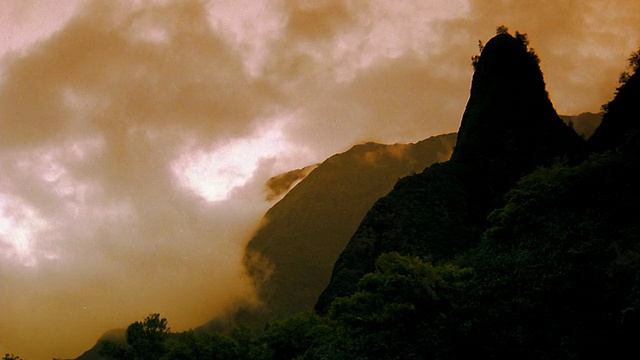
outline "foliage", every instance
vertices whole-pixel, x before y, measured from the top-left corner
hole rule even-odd
[[[126,345],[108,341],[103,342],[100,352],[101,355],[110,359],[138,359],[143,360],[160,359],[167,351],[165,345],[165,341],[169,332],[166,318],[160,318],[160,314],[151,314],[141,322],[137,321],[128,326],[126,333]]]
[[[519,41],[523,45],[527,52],[530,58],[535,61],[536,65],[540,63],[540,59],[536,52],[534,48],[530,47],[530,43],[527,34],[516,31],[515,35],[515,39]],[[472,65],[474,69],[476,69],[482,53],[484,46],[483,42],[479,39],[478,44],[479,53],[471,57]],[[496,35],[510,35],[508,27],[501,25],[496,28]],[[640,57],[637,58],[640,59]]]
[[[536,52],[534,48],[530,47],[530,43],[528,37],[526,33],[519,33],[517,30],[514,37],[523,45],[526,50],[528,55],[536,64],[540,64],[540,59]]]
[[[619,80],[619,84],[624,84],[628,82],[632,75],[634,75],[640,68],[640,48],[629,55],[628,61],[628,65],[626,70],[620,74]]]
[[[496,35],[507,34],[509,33],[509,30],[507,26],[503,25],[500,25],[496,27]]]
[[[617,357],[634,348],[635,339],[640,329],[637,319],[640,258],[640,226],[634,217],[640,209],[640,192],[636,184],[640,179],[637,172],[628,171],[636,166],[624,153],[610,153],[595,155],[583,164],[573,167],[561,165],[541,169],[522,179],[517,188],[508,193],[506,205],[489,216],[494,225],[485,232],[483,243],[473,254],[470,261],[477,274],[469,284],[467,295],[469,302],[460,305],[476,315],[468,342],[482,344],[488,354],[501,353],[508,357],[531,353],[534,358],[569,358],[600,354],[607,357]]]
[[[13,354],[5,354],[2,359],[3,360],[21,360],[21,358],[20,357]]]
[[[452,299],[459,295],[461,281],[470,271],[450,265],[436,266],[415,256],[402,256],[397,253],[390,253],[381,255],[376,264],[376,271],[363,277],[358,285],[359,291],[352,296],[335,300],[332,305],[329,317],[338,323],[345,337],[342,341],[343,347],[346,341],[350,353],[365,359],[376,358],[384,359],[388,358],[415,359],[422,358],[425,353],[437,354],[445,356],[451,352],[452,340],[448,335],[449,322],[448,315],[451,311]]]
[[[484,44],[483,44],[482,40],[478,40],[478,54],[473,56],[472,57],[471,59],[474,70],[476,69],[481,55],[484,48]]]

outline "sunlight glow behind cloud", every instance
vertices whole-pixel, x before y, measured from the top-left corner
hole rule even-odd
[[[3,251],[0,251],[0,255],[4,255],[5,260],[16,261],[20,264],[28,267],[37,265],[39,261],[38,255],[35,253],[36,239],[46,230],[50,227],[47,221],[38,214],[37,210],[27,204],[19,198],[13,196],[0,194],[0,250],[7,248]],[[42,255],[50,260],[57,256],[49,253]]]
[[[211,150],[207,151],[201,149],[195,150],[188,150],[177,160],[172,165],[172,170],[183,186],[187,187],[208,201],[213,202],[227,199],[234,190],[245,185],[253,176],[260,162],[294,150],[293,145],[286,140],[281,129],[275,127],[270,129],[262,129],[248,137],[228,140]]]

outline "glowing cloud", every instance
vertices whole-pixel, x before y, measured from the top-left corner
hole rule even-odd
[[[20,199],[10,195],[0,194],[0,255],[4,255],[5,259],[16,261],[26,266],[34,266],[39,262],[34,250],[34,243],[40,233],[47,229],[48,225],[47,221],[40,216],[37,211]],[[54,255],[47,255],[49,258],[54,257]]]
[[[267,130],[260,130],[248,137],[232,139],[218,145],[211,151],[198,150],[192,151],[187,150],[180,158],[173,163],[172,169],[181,184],[207,200],[213,202],[227,199],[234,190],[245,185],[253,176],[261,161],[281,156],[294,150],[293,145],[285,139],[281,129],[277,127]]]

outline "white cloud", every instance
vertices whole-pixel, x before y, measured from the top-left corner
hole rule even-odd
[[[285,137],[279,124],[269,126],[268,128],[262,128],[247,137],[231,139],[216,144],[212,150],[205,150],[197,148],[193,150],[187,149],[172,165],[172,169],[180,183],[208,201],[212,202],[226,200],[234,190],[247,184],[254,176],[257,169],[262,161],[279,157],[283,157],[292,152],[297,151]]]

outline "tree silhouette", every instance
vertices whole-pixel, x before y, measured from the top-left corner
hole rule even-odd
[[[618,81],[621,85],[627,83],[631,76],[637,72],[640,68],[640,48],[634,52],[631,53],[628,59],[628,63],[627,70],[621,73]],[[607,110],[603,106],[603,110]]]
[[[5,354],[2,359],[3,360],[22,360],[19,356],[15,356],[14,354]]]
[[[164,343],[170,329],[167,325],[167,319],[161,317],[157,314],[151,314],[141,322],[137,321],[128,326],[126,333],[126,345],[116,343],[109,341],[103,341],[100,354],[106,358],[115,360],[128,359],[152,360],[161,358],[167,351]]]

